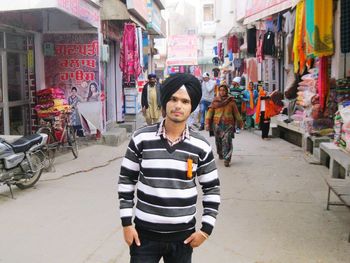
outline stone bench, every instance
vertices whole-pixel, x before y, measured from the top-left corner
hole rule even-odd
[[[317,148],[319,148],[321,143],[324,142],[329,142],[332,140],[328,137],[319,137],[313,136],[309,135],[311,136],[307,136],[306,141],[306,151],[311,153],[312,154],[314,153],[314,149]]]
[[[295,125],[288,123],[283,122],[285,121],[277,121],[278,133],[279,137],[291,143],[300,147],[304,146],[303,145],[303,141],[304,131],[299,127]]]
[[[325,181],[326,181],[328,188],[327,207],[328,211],[330,206],[345,206],[350,209],[350,180],[342,179],[327,178]],[[337,196],[340,201],[341,202],[331,202],[330,199],[330,193],[332,192]],[[349,232],[348,241],[349,243],[350,241],[350,234]]]
[[[329,169],[330,177],[333,178],[340,178],[344,179],[349,175],[350,165],[350,154],[347,153],[337,147],[334,143],[330,142],[327,143],[323,142],[320,145],[320,160],[321,164],[327,166]]]

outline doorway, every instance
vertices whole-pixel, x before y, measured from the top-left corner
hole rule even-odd
[[[0,65],[0,134],[11,135],[22,135],[29,134],[31,130],[31,125],[30,94],[28,76],[28,36],[25,35],[9,33],[0,31],[0,54],[1,58]]]

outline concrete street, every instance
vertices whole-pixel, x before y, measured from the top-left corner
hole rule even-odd
[[[346,242],[350,229],[350,213],[345,207],[332,207],[330,211],[326,210],[327,189],[323,179],[328,172],[326,167],[308,164],[300,148],[279,139],[263,141],[256,133],[245,131],[234,138],[234,154],[231,167],[226,169],[221,161],[217,163],[222,184],[222,203],[216,227],[211,237],[199,248],[195,250],[193,258],[195,263],[208,263],[212,262],[229,263],[324,263],[349,262],[350,254],[350,243]],[[15,199],[11,199],[8,189],[3,185],[0,190],[0,263],[128,263],[128,249],[123,240],[119,218],[116,187],[121,159],[125,151],[127,143],[117,147],[96,145],[81,149],[79,158],[73,161],[71,153],[56,158],[55,172],[44,173],[35,188],[23,191],[14,189]],[[214,147],[213,137],[208,139]]]

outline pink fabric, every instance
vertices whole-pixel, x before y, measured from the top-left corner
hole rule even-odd
[[[136,28],[135,24],[131,23],[126,23],[124,26],[124,31],[122,39],[122,46],[120,56],[120,61],[119,65],[122,72],[123,72],[123,76],[126,81],[129,82],[131,81],[131,76],[135,76],[135,80],[139,76],[141,72],[141,68],[139,58],[137,41],[136,34]]]
[[[323,57],[319,58],[319,68],[318,87],[318,92],[320,104],[321,111],[323,112],[325,108],[326,100],[328,93],[329,86],[328,71],[328,57]]]
[[[221,61],[223,61],[223,57],[222,46],[222,42],[218,42],[217,48],[218,46],[217,50],[218,48],[218,56]]]
[[[250,82],[248,81],[257,82],[258,82],[258,80],[257,63],[256,58],[249,58],[247,62],[247,67],[248,83]]]
[[[257,45],[256,55],[258,63],[262,63],[263,59],[264,61],[263,48],[263,38],[261,35],[258,40]]]

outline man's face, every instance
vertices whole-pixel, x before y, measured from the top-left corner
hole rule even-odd
[[[209,77],[205,77],[204,76],[203,81],[208,82],[209,81]]]
[[[166,106],[166,117],[172,121],[176,123],[181,123],[186,122],[191,113],[191,100],[189,95],[186,89],[181,88],[176,92],[175,92],[167,103]]]
[[[153,85],[156,83],[156,78],[150,78],[149,81],[150,84]]]

